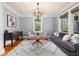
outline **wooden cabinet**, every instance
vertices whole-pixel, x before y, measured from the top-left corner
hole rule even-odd
[[[7,40],[11,40],[11,46],[13,46],[13,42],[12,33],[4,33],[4,48],[6,46],[6,42]]]
[[[4,36],[4,48],[6,45],[7,40],[11,40],[11,46],[13,46],[13,39],[15,39],[15,41],[21,39],[23,39],[23,32],[21,31],[17,31],[10,33],[7,31],[5,31]]]

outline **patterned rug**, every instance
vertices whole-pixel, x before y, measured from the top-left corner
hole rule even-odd
[[[37,48],[37,44],[32,45],[32,42],[33,44],[34,40],[28,40],[26,39],[24,40],[16,47],[7,54],[7,56],[66,56],[66,54],[59,49],[54,43],[49,40],[42,40],[40,41],[44,44],[42,45],[39,43]]]

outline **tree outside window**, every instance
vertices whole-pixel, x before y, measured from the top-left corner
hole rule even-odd
[[[41,25],[41,19],[37,20],[39,19],[34,19],[34,26],[33,24],[34,28],[34,31],[37,32],[41,32],[42,30],[42,26],[41,28],[42,23]]]
[[[68,32],[68,16],[66,15],[62,17],[61,18],[61,31],[64,32]]]

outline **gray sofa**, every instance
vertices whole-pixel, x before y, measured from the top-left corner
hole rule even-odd
[[[68,55],[72,56],[73,55],[79,55],[77,52],[79,52],[79,51],[76,50],[79,50],[78,48],[79,44],[74,44],[70,41],[68,41],[64,42],[62,39],[65,34],[66,36],[66,33],[59,33],[59,36],[58,37],[53,35],[50,36],[50,40],[56,44],[60,49]],[[75,46],[78,45],[77,47]]]

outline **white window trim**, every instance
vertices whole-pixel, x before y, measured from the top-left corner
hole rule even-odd
[[[33,18],[33,32],[38,32],[38,33],[42,32],[42,17],[40,18],[41,20],[41,31],[35,31],[35,21],[34,20],[36,17]]]

